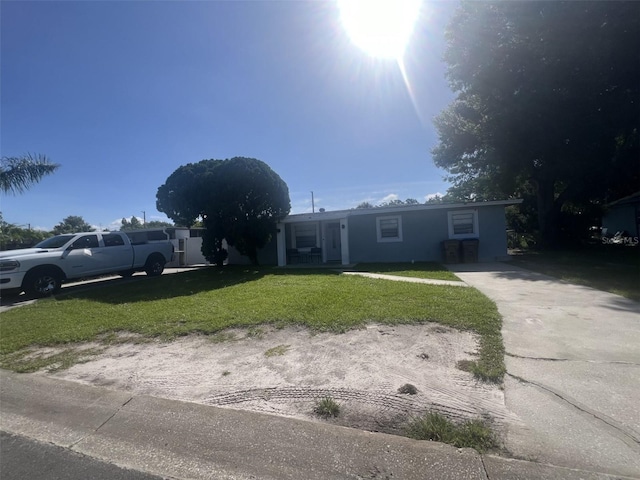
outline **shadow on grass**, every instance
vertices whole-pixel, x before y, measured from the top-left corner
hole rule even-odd
[[[176,298],[194,295],[203,292],[218,290],[258,280],[268,275],[306,276],[311,274],[316,275],[337,276],[339,272],[326,269],[298,268],[294,269],[284,269],[273,267],[227,266],[223,268],[213,267],[150,278],[145,276],[138,276],[127,279],[115,278],[87,286],[67,288],[55,297],[56,301],[62,301],[81,299],[112,304],[133,303]]]
[[[619,295],[640,303],[640,248],[636,248],[613,245],[594,245],[571,250],[566,250],[527,252],[513,257],[514,265],[574,284],[585,286]],[[619,300],[622,305],[627,303]]]

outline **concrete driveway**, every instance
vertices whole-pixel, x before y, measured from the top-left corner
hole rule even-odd
[[[505,397],[508,408],[520,418],[521,423],[515,422],[507,428],[506,447],[516,457],[555,465],[640,478],[640,304],[620,296],[565,282],[504,263],[490,264],[452,265],[450,269],[466,282],[481,291],[496,302],[503,317],[503,333],[506,351]]]

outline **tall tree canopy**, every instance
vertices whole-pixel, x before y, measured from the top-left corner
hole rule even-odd
[[[24,226],[12,224],[4,221],[2,213],[0,211],[0,251],[19,248],[29,248],[50,236],[49,232],[38,230],[34,230],[30,228],[24,228]]]
[[[37,154],[27,154],[17,157],[2,157],[0,164],[0,191],[7,193],[21,193],[35,183],[41,180],[42,177],[52,173],[59,168],[59,165],[50,162],[45,155]]]
[[[125,217],[121,219],[121,224],[120,231],[124,231],[142,229],[153,229],[162,228],[173,227],[174,225],[168,222],[153,220],[155,221],[148,221],[145,223],[141,222],[136,216],[132,216],[130,220]]]
[[[219,265],[227,257],[221,241],[226,240],[227,244],[236,248],[240,253],[249,257],[252,263],[257,264],[257,251],[266,245],[275,231],[276,223],[290,212],[290,201],[287,184],[265,163],[254,158],[235,157],[227,160],[204,160],[195,164],[187,164],[176,169],[158,190],[156,207],[179,225],[190,226],[200,217],[205,227],[202,249],[206,259]]]
[[[457,96],[453,103],[435,119],[440,142],[432,151],[435,164],[449,171],[454,185],[449,193],[453,197],[485,199],[509,196],[531,196],[543,240],[550,244],[556,242],[561,213],[570,211],[582,213],[589,208],[632,193],[640,188],[638,126],[640,103],[640,2],[523,2],[465,2],[459,7],[448,28],[446,59],[450,84]]]
[[[75,233],[84,232],[90,232],[96,230],[89,224],[80,216],[68,216],[61,222],[54,227],[52,232],[54,235]]]
[[[139,221],[137,217],[134,216],[133,215],[129,221],[126,217],[122,217],[120,231],[132,230],[141,229],[145,228],[142,222]]]

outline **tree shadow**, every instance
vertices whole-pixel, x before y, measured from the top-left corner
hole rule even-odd
[[[337,276],[338,272],[326,269],[301,268],[295,269],[284,269],[276,267],[226,266],[222,268],[210,267],[155,277],[141,275],[128,278],[110,278],[93,284],[68,287],[54,297],[56,301],[83,300],[112,304],[136,303],[192,296],[203,292],[214,291],[260,280],[268,275],[306,276],[311,274]]]
[[[466,264],[452,265],[448,266],[453,273],[463,273],[476,272],[491,273],[495,277],[501,279],[534,282],[555,283],[561,286],[569,286],[574,289],[587,289],[594,292],[588,298],[593,301],[600,307],[623,312],[640,313],[640,303],[633,298],[628,298],[611,291],[605,283],[606,279],[603,280],[584,278],[579,281],[573,281],[560,278],[506,262],[494,262],[490,263]]]
[[[6,311],[12,308],[30,304],[37,300],[35,297],[21,293],[13,292],[2,292],[2,296],[0,296],[0,307],[2,307],[2,311]]]

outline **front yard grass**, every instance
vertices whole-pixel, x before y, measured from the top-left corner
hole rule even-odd
[[[355,265],[354,270],[361,272],[376,273],[400,276],[451,281],[461,281],[458,277],[438,263],[428,262],[417,262],[413,263],[362,263]]]
[[[113,338],[116,333],[129,332],[143,338],[169,339],[190,333],[217,334],[230,327],[244,327],[257,329],[259,325],[270,324],[278,327],[301,325],[317,331],[342,332],[373,322],[384,324],[414,324],[434,322],[478,333],[480,337],[479,357],[472,370],[477,377],[485,380],[500,381],[504,372],[501,318],[494,303],[474,288],[417,284],[341,275],[329,270],[288,270],[272,268],[226,267],[222,269],[211,268],[158,277],[127,280],[111,285],[60,295],[5,312],[0,317],[0,367],[18,369],[13,359],[28,347],[66,346],[78,343]]]

